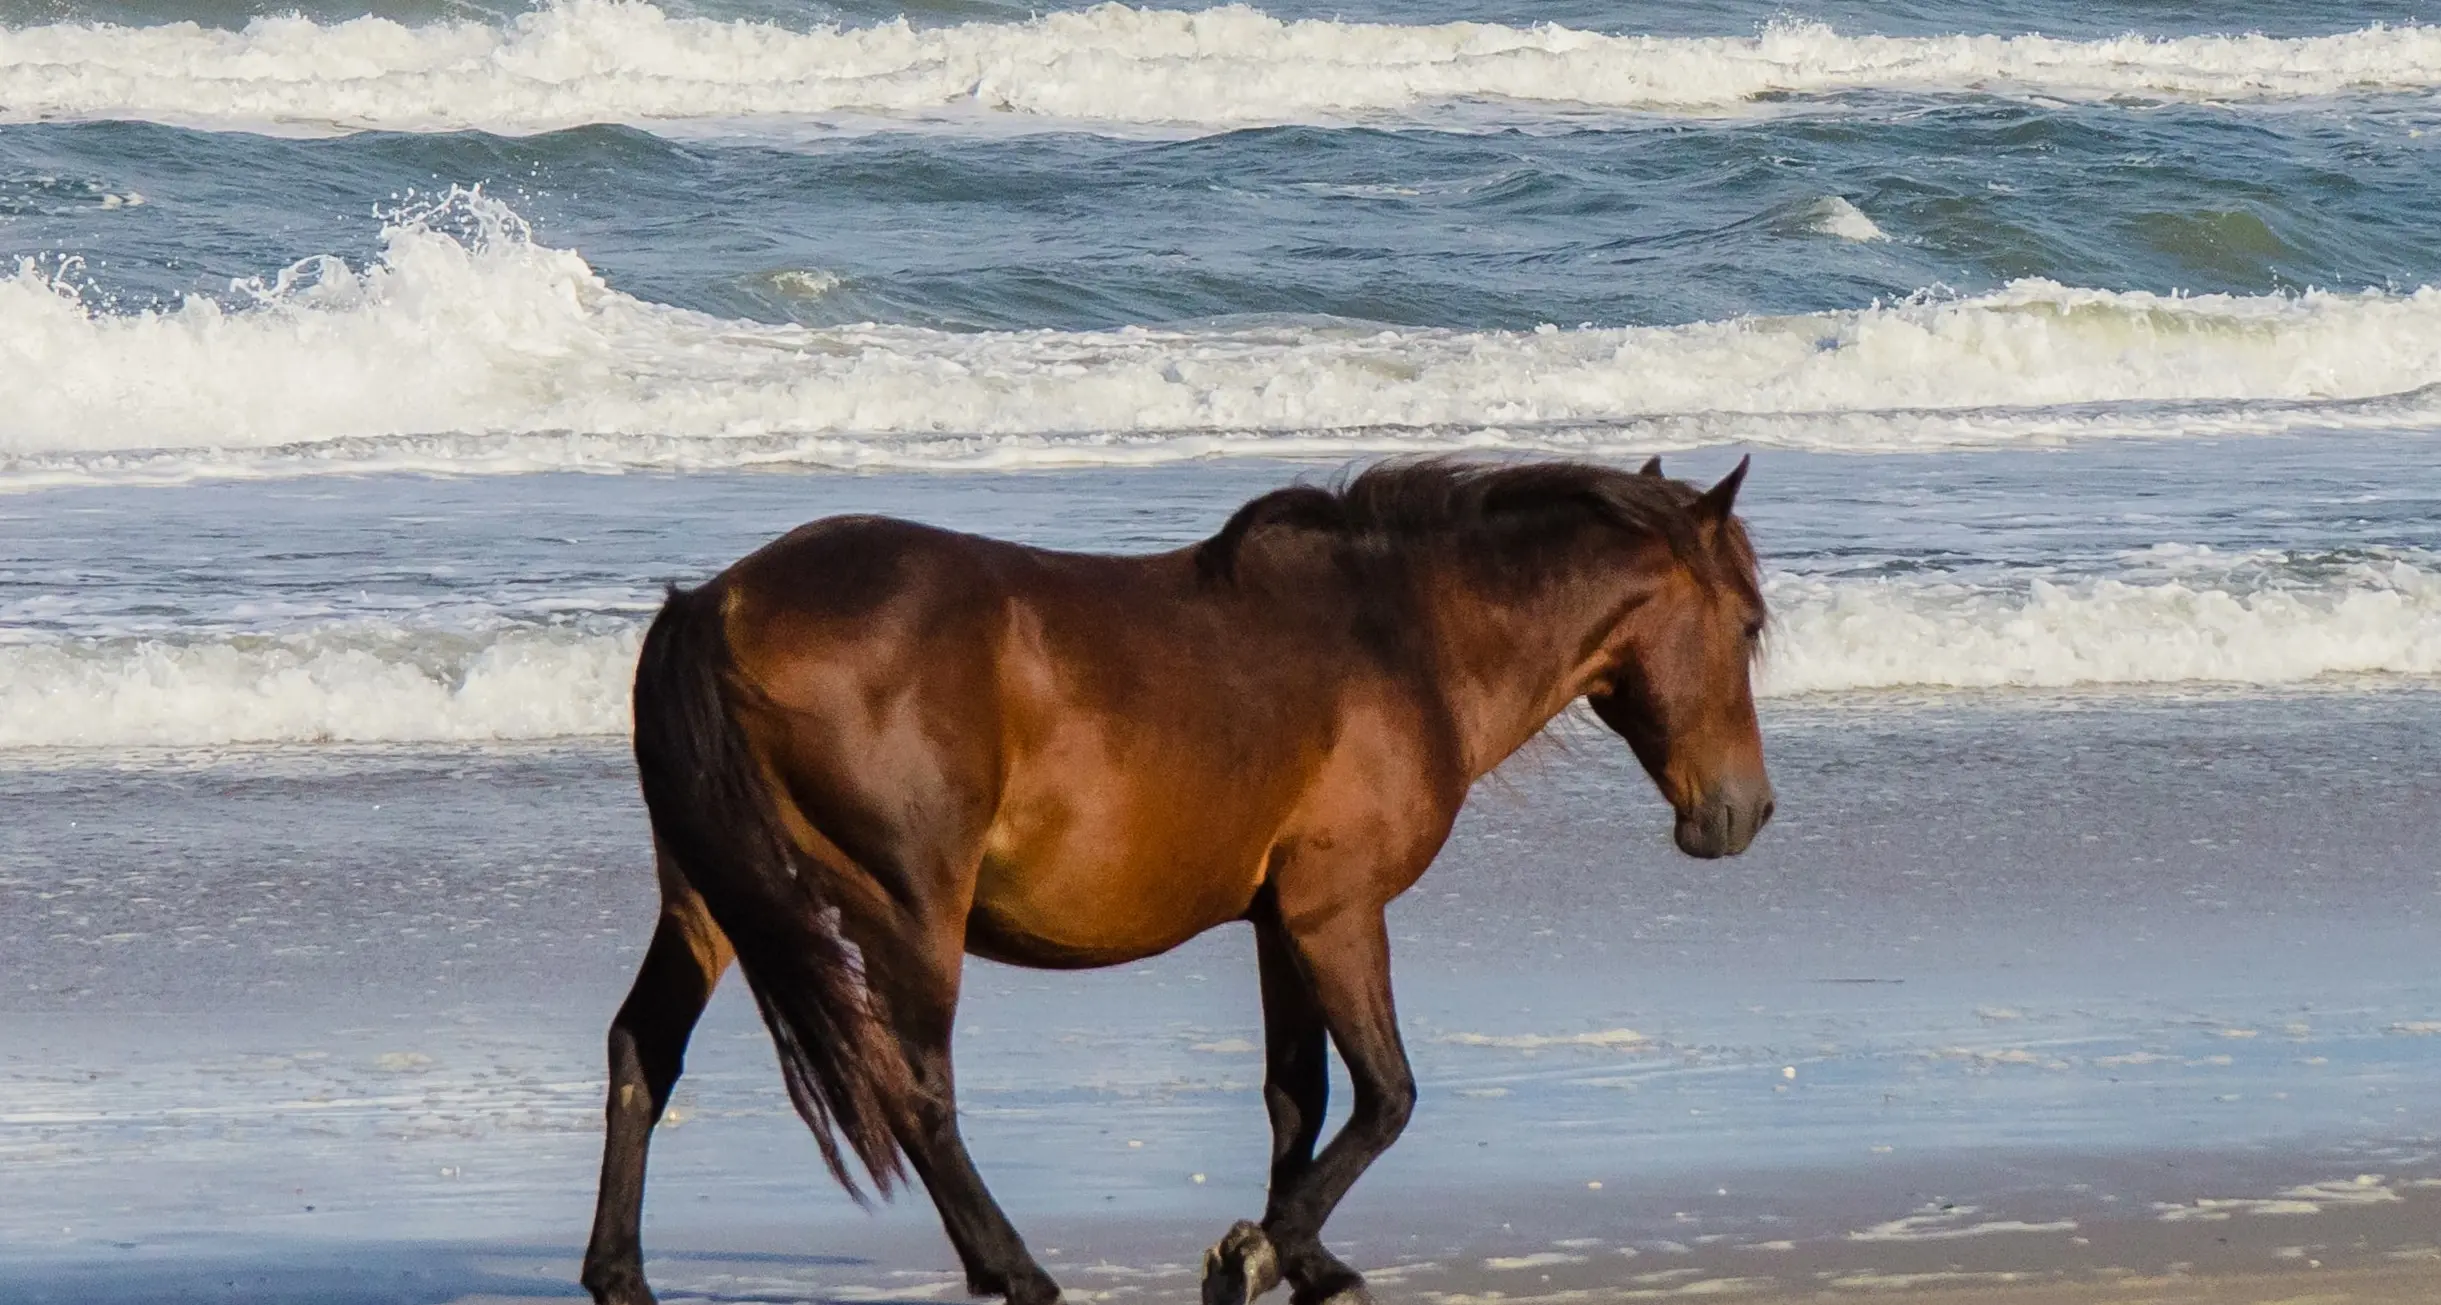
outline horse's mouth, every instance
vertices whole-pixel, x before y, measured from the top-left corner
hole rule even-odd
[[[1689,856],[1708,859],[1739,855],[1747,850],[1774,812],[1776,802],[1767,788],[1760,797],[1748,800],[1725,800],[1717,796],[1689,810],[1678,812],[1674,840],[1681,851]]]

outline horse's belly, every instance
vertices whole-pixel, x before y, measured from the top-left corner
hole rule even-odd
[[[1235,854],[1164,855],[1165,849],[1145,849],[1125,860],[1095,856],[1090,849],[1077,849],[1064,856],[985,855],[968,921],[968,949],[987,958],[1036,967],[1078,968],[1122,963],[1166,952],[1206,930],[1242,917],[1262,881],[1263,855],[1259,848]]]

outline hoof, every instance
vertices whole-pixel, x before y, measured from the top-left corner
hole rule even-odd
[[[1247,1305],[1280,1283],[1279,1258],[1261,1227],[1249,1221],[1240,1221],[1205,1254],[1202,1305]]]
[[[1333,1261],[1333,1268],[1318,1279],[1301,1283],[1292,1298],[1292,1305],[1376,1305],[1363,1279],[1352,1270]]]
[[[1059,1285],[1030,1260],[1009,1272],[981,1266],[968,1266],[967,1285],[969,1294],[978,1297],[1002,1297],[1006,1305],[1059,1305],[1063,1298]]]

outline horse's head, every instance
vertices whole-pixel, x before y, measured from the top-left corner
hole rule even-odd
[[[1650,597],[1634,606],[1610,640],[1611,665],[1587,696],[1595,714],[1625,739],[1676,813],[1676,843],[1688,855],[1709,858],[1744,852],[1774,811],[1774,794],[1766,772],[1749,675],[1766,615],[1754,579],[1754,559],[1732,505],[1748,465],[1744,461],[1720,483],[1692,499],[1693,549],[1662,550],[1671,558]],[[1644,472],[1660,476],[1658,458]]]

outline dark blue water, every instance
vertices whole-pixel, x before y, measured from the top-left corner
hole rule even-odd
[[[2333,107],[2242,115],[2195,105],[2123,110],[1972,99],[1634,130],[1476,134],[1283,127],[1171,142],[1044,134],[997,141],[880,134],[795,146],[672,140],[609,125],[516,139],[469,133],[288,140],[121,123],[0,128],[0,253],[85,257],[91,285],[131,302],[215,292],[314,252],[361,261],[377,252],[380,207],[406,191],[478,183],[535,222],[545,243],[578,249],[615,287],[646,298],[728,316],[823,325],[874,320],[963,329],[1079,329],[1257,314],[1313,314],[1408,325],[1488,328],[1682,322],[1849,308],[1938,286],[1970,295],[2030,276],[2097,288],[2251,294],[2307,288],[2416,287],[2441,275],[2441,247],[2427,233],[2441,190],[2441,117],[2421,106]],[[1849,202],[1888,239],[1846,240],[1818,228],[1832,196]],[[807,268],[842,278],[827,294],[794,296],[774,275]],[[141,207],[99,207],[134,191]]]

